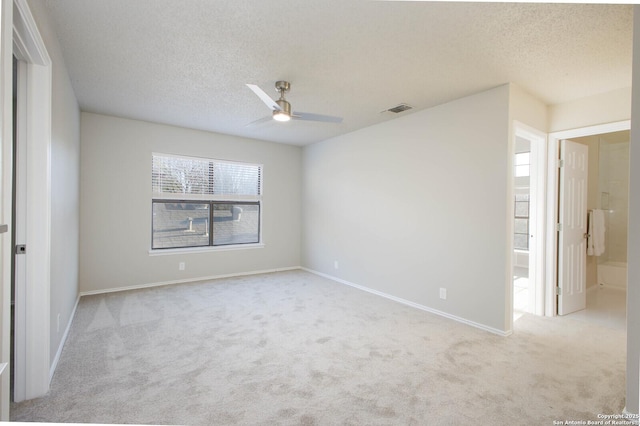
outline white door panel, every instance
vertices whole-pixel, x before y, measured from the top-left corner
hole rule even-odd
[[[26,245],[27,237],[27,227],[25,218],[27,214],[27,157],[26,134],[26,83],[27,63],[18,60],[17,67],[17,92],[16,117],[15,173],[15,191],[14,232],[16,245]],[[14,361],[13,397],[15,402],[20,402],[26,399],[26,362],[27,356],[26,341],[27,319],[26,309],[27,267],[27,254],[20,254],[14,246],[14,272],[15,303],[14,324],[15,329],[14,338]]]
[[[563,164],[560,170],[560,189],[559,220],[562,228],[559,233],[558,262],[558,285],[559,289],[558,304],[558,315],[564,315],[586,308],[586,240],[585,235],[587,228],[587,190],[588,168],[588,146],[564,140],[561,143],[561,159]]]

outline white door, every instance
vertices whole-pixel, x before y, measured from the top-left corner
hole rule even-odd
[[[24,287],[16,295],[16,351],[24,349],[21,365],[15,365],[15,389],[14,398],[32,399],[46,394],[49,388],[51,374],[50,339],[52,331],[50,325],[51,231],[51,129],[52,63],[26,0],[3,1],[3,5],[13,3],[13,11],[9,15],[9,35],[15,34],[9,44],[20,62],[18,84],[18,99],[25,102],[19,102],[18,120],[18,151],[24,146],[23,156],[18,153],[17,162],[24,158],[24,166],[17,165],[17,192],[25,195],[24,201],[18,200],[16,208],[20,209],[20,204],[24,203],[26,211],[15,223],[19,229],[21,218],[26,232],[22,241],[16,239],[15,244],[25,244],[27,253],[16,257],[16,268],[25,271]],[[19,375],[24,370],[24,386],[20,390]],[[23,193],[20,189],[22,182],[26,187]],[[20,341],[17,335],[23,333]],[[23,326],[18,325],[23,320]]]
[[[0,374],[0,421],[9,422],[10,382],[10,376],[8,368],[3,368],[11,362],[10,355],[10,298],[5,296],[10,295],[11,279],[11,233],[4,230],[9,231],[11,224],[12,196],[12,189],[13,181],[11,177],[12,173],[12,120],[13,114],[9,95],[12,91],[11,55],[13,43],[12,30],[13,3],[9,1],[2,1],[0,5],[0,93],[2,97],[0,104],[0,221],[3,231],[0,235],[0,359],[0,366],[3,370]]]
[[[560,147],[561,156],[560,181],[559,219],[560,227],[558,241],[558,314],[564,315],[586,308],[586,245],[587,217],[588,146],[562,139]]]

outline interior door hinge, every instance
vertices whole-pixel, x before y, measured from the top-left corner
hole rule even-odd
[[[562,294],[562,291],[560,287],[556,287],[556,295],[558,295],[558,296]]]
[[[562,231],[562,225],[561,223],[557,223],[556,226],[556,230],[558,231]]]
[[[564,167],[564,160],[562,159],[560,159],[558,163],[558,167],[560,168]]]

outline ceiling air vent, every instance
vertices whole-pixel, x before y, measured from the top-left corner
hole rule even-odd
[[[403,103],[396,106],[382,112],[386,112],[399,113],[408,110],[412,109],[413,107],[409,105]]]

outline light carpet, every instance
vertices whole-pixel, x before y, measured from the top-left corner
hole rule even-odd
[[[49,392],[47,396],[11,406],[13,421],[209,425],[289,424],[294,425],[499,425],[552,425],[554,420],[596,420],[598,415],[622,413],[625,391],[625,332],[585,323],[524,315],[517,323],[514,335],[502,337],[301,271],[277,273],[82,297]]]

